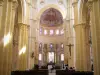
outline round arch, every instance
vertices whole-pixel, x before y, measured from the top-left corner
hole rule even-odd
[[[37,17],[37,19],[40,19],[41,16],[44,11],[50,8],[54,8],[58,10],[58,12],[59,10],[62,15],[64,20],[66,17],[66,13],[64,12],[63,11],[60,7],[54,4],[50,4],[42,8],[41,9],[38,14]]]

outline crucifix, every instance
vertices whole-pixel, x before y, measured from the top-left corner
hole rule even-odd
[[[72,44],[68,44],[70,45],[65,45],[69,47],[70,57],[71,55],[71,47],[75,45]]]

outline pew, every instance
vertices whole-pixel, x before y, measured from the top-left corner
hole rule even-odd
[[[60,66],[55,66],[55,69],[60,69]]]
[[[93,72],[90,72],[86,71],[88,72],[80,71],[72,71],[60,70],[56,70],[56,75],[93,75]]]
[[[27,71],[13,71],[12,70],[11,75],[48,75],[48,70],[31,70]]]
[[[41,69],[48,69],[48,67],[46,66],[41,66]]]

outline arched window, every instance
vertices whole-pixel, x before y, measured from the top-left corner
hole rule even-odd
[[[53,44],[51,42],[50,44],[50,48],[53,48]]]
[[[59,35],[59,30],[57,28],[56,32],[56,35]]]
[[[42,54],[39,54],[39,61],[43,60],[42,59]]]
[[[47,35],[47,30],[44,30],[44,35]]]
[[[60,32],[61,35],[64,34],[64,30],[62,29]]]
[[[50,35],[53,35],[54,33],[54,31],[52,30],[50,30]]]
[[[40,43],[39,46],[39,48],[42,48],[42,43]]]
[[[61,61],[64,61],[64,54],[61,54]]]
[[[54,52],[49,52],[49,62],[54,62]]]
[[[42,34],[42,28],[39,29],[40,35]]]
[[[64,48],[63,42],[61,45],[61,48]]]

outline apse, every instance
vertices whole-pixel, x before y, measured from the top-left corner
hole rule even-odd
[[[41,26],[52,27],[53,25],[53,27],[62,25],[63,23],[63,19],[62,15],[58,10],[53,8],[48,8],[50,9],[45,10],[41,16],[40,19],[40,24]]]

